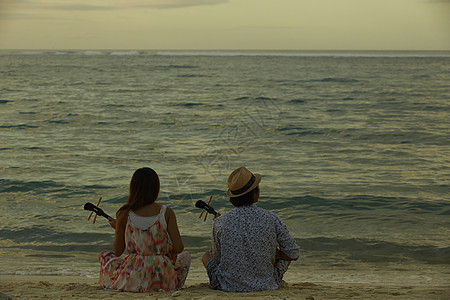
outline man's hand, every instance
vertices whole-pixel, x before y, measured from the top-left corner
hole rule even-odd
[[[292,261],[296,261],[298,258],[299,257],[295,258],[292,258],[288,256],[282,251],[279,249],[277,249],[277,256],[279,256],[281,260],[288,261],[288,262]]]

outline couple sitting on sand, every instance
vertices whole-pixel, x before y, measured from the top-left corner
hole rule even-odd
[[[228,179],[228,189],[227,194],[235,208],[215,218],[213,228],[211,250],[203,255],[202,260],[210,280],[210,288],[231,292],[247,292],[278,289],[290,262],[298,258],[299,248],[290,234],[286,226],[276,214],[255,206],[259,198],[261,175],[253,174],[244,166],[232,172]],[[111,218],[109,223],[116,230],[112,251],[102,251],[99,256],[101,266],[100,275],[100,283],[104,288],[124,291],[139,292],[169,291],[179,289],[184,285],[190,266],[190,254],[186,252],[178,229],[175,215],[172,209],[156,202],[160,187],[158,175],[150,168],[137,169],[132,178],[128,202],[117,211],[116,219]],[[120,257],[126,248],[129,255],[124,258]]]

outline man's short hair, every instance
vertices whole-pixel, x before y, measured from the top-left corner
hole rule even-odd
[[[246,206],[250,206],[254,203],[254,199],[256,194],[259,190],[259,186],[257,186],[257,187],[245,194],[237,197],[230,197],[230,202],[236,207]]]

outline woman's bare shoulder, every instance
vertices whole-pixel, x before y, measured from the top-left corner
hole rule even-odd
[[[167,220],[173,216],[175,216],[175,214],[172,208],[168,206],[166,206],[166,210],[165,215],[167,221],[169,221]]]

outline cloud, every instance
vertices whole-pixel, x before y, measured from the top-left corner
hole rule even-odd
[[[159,8],[161,9],[176,8],[194,6],[210,6],[225,3],[230,0],[121,0],[120,3],[122,7],[126,7],[149,8]]]
[[[17,12],[10,13],[1,11],[0,14],[0,20],[60,20],[62,19],[67,20],[67,17],[49,16],[45,16],[27,13],[15,13]]]
[[[24,9],[56,10],[79,11],[100,11],[147,8],[150,9],[166,9],[199,6],[207,6],[216,5],[228,2],[230,0],[76,0],[72,1],[62,0],[3,0],[3,3],[13,8]]]
[[[115,8],[111,6],[100,5],[84,4],[78,4],[66,3],[64,4],[55,4],[41,5],[35,8],[60,10],[79,11],[97,11],[114,10]]]

